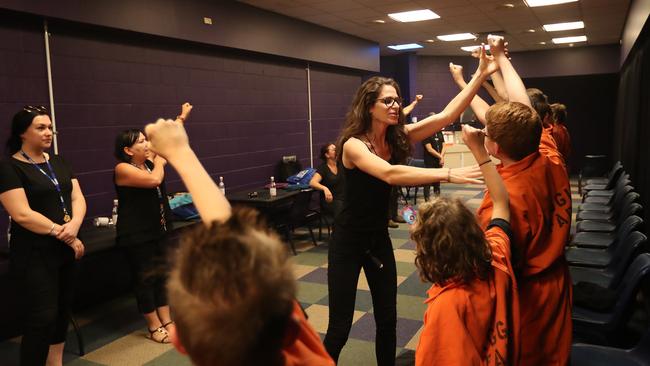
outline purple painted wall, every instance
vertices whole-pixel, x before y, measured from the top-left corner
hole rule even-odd
[[[136,34],[84,26],[52,23],[50,27],[54,91],[60,152],[73,166],[88,203],[87,218],[108,214],[115,194],[112,179],[115,160],[112,155],[115,135],[125,128],[140,128],[159,117],[175,117],[183,101],[191,101],[195,107],[187,126],[191,142],[204,165],[213,177],[223,176],[228,190],[239,190],[264,185],[283,155],[297,155],[305,167],[309,165],[308,106],[306,63],[272,57],[256,55]],[[0,120],[9,121],[14,113],[25,104],[48,104],[43,39],[37,22],[32,28],[16,24],[12,26],[0,21],[0,83]],[[362,77],[351,71],[311,65],[315,154],[321,142],[335,140],[353,94]],[[168,191],[184,190],[182,184],[172,170],[167,170]],[[0,139],[6,140],[7,128],[0,130]],[[7,222],[4,215],[0,223]]]

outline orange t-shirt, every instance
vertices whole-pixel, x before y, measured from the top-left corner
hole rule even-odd
[[[552,131],[552,135],[557,145],[557,150],[561,153],[565,160],[565,162],[567,161],[571,150],[570,143],[570,136],[567,128],[563,125],[558,123],[553,126]]]
[[[285,361],[284,366],[335,366],[334,362],[325,349],[318,335],[309,324],[298,302],[294,301],[294,307],[292,315],[300,324],[300,329],[297,337],[293,343],[282,350]]]
[[[501,165],[497,168],[509,193],[513,242],[513,265],[517,269],[522,330],[521,347],[522,365],[543,365],[566,364],[569,359],[572,335],[571,305],[572,289],[568,266],[564,258],[565,246],[568,241],[571,223],[571,190],[564,162],[548,129],[543,129],[538,151],[507,167]],[[493,205],[488,191],[477,213],[480,225],[485,228],[490,221]]]
[[[425,302],[428,306],[424,316],[424,325],[416,351],[416,366],[447,365],[517,365],[519,356],[519,307],[517,297],[516,283],[510,260],[510,239],[500,227],[492,227],[484,233],[492,251],[492,263],[493,271],[487,280],[475,280],[465,285],[449,284],[442,287],[434,284],[428,292],[429,297]]]

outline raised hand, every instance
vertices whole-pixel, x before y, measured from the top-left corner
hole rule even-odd
[[[416,101],[418,101],[418,102],[422,100],[423,99],[423,95],[419,94],[417,95],[416,96]]]
[[[499,66],[496,62],[494,56],[487,56],[484,45],[483,43],[479,49],[480,56],[479,59],[479,63],[477,71],[486,76],[490,75],[498,70],[499,70]]]
[[[487,155],[484,145],[484,139],[485,135],[483,130],[477,129],[468,125],[462,125],[462,138],[464,142],[476,157],[476,153],[483,153]]]
[[[181,113],[177,118],[177,120],[180,120],[183,124],[189,116],[191,111],[193,108],[193,107],[189,102],[185,102],[187,103],[182,104],[181,109]]]
[[[496,35],[488,35],[487,40],[491,52],[494,57],[500,57],[502,56],[507,57],[506,50],[506,43],[504,37]]]
[[[190,150],[188,137],[186,131],[181,123],[170,120],[159,119],[155,124],[148,124],[145,128],[145,133],[150,143],[150,148],[157,154],[168,160],[181,150]]]
[[[449,63],[449,69],[453,79],[456,83],[464,83],[465,81],[463,75],[463,67],[460,65],[456,65],[452,63]]]

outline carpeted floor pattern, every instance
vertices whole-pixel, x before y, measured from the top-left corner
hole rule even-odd
[[[191,364],[188,358],[175,351],[172,346],[155,343],[145,338],[146,325],[138,313],[134,298],[128,294],[110,302],[75,315],[85,342],[86,354],[80,358],[75,333],[70,330],[64,360],[66,365],[117,365],[121,366],[142,365],[178,366]],[[399,228],[389,230],[397,263],[397,311],[398,315],[397,330],[397,356],[407,365],[417,344],[425,307],[424,303],[426,292],[430,285],[421,281],[414,265],[414,245],[409,239],[408,225],[402,223]],[[323,337],[327,329],[328,317],[327,273],[327,241],[326,234],[315,248],[306,232],[298,232],[296,241],[299,253],[293,258],[296,278],[298,282],[298,299],[308,315],[310,323]],[[374,344],[375,328],[371,298],[363,271],[358,282],[354,320],[349,339],[340,357],[339,365],[375,365]],[[462,199],[470,209],[475,210],[482,201],[484,186],[442,184],[442,196]],[[5,366],[18,365],[19,338],[0,343],[0,363]],[[574,213],[580,201],[576,182],[572,181]],[[421,189],[417,201],[422,202],[423,198]]]

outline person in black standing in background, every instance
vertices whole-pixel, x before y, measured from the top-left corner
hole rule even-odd
[[[9,157],[0,163],[0,201],[12,219],[10,233],[10,271],[17,290],[21,308],[23,335],[20,348],[20,365],[62,365],[63,348],[67,333],[74,282],[75,260],[83,256],[84,246],[77,236],[86,211],[86,203],[79,184],[70,167],[59,155],[45,153],[51,146],[54,134],[52,123],[45,107],[27,106],[15,115],[12,121],[11,133],[6,146]]]
[[[310,186],[317,190],[323,191],[321,203],[325,214],[335,219],[339,214],[343,204],[344,198],[344,184],[342,176],[339,170],[339,165],[337,161],[336,145],[332,142],[322,146],[320,152],[320,157],[323,163],[317,167],[316,172],[310,181]]]
[[[148,143],[143,133],[138,128],[122,131],[116,138],[114,153],[119,162],[115,167],[114,181],[118,199],[117,244],[124,249],[132,270],[134,290],[139,310],[147,324],[150,339],[159,343],[170,343],[169,332],[174,325],[172,321],[165,288],[166,277],[156,271],[156,264],[164,260],[165,252],[164,244],[167,234],[171,228],[171,216],[164,179],[164,167],[167,163],[165,159],[150,152],[148,148]],[[192,107],[189,103],[185,103],[177,120],[182,123],[188,117]]]
[[[426,168],[442,168],[444,165],[444,136],[441,130],[437,132],[437,133],[423,140],[422,143],[424,150],[423,154],[424,158],[424,164]],[[432,183],[435,197],[440,195],[440,182]],[[430,185],[424,185],[424,195],[425,201],[429,201],[430,195]],[[434,112],[429,115],[435,114]]]

